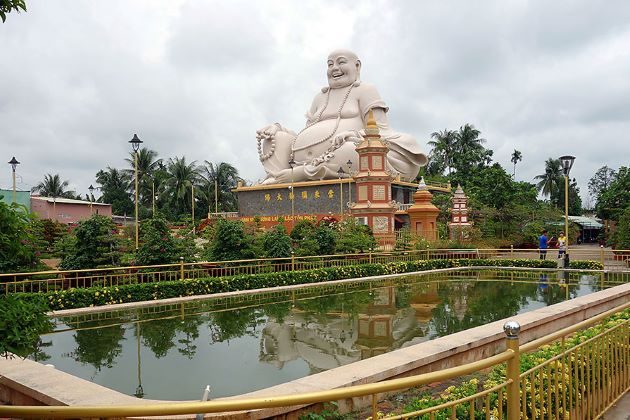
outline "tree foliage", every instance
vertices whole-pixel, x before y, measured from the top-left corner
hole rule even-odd
[[[284,225],[277,225],[264,234],[264,240],[263,238],[265,256],[272,258],[285,258],[291,256],[292,248],[292,244],[291,237],[286,232]]]
[[[27,11],[26,4],[25,0],[0,0],[0,18],[4,24],[6,20],[6,14],[13,12]]]
[[[209,254],[206,256],[215,261],[222,261],[244,259],[253,257],[251,238],[246,235],[243,222],[224,219],[221,218],[217,220],[213,237],[209,247]]]
[[[617,173],[606,189],[601,190],[596,206],[597,215],[604,219],[619,220],[621,216],[630,205],[630,167],[622,166]]]
[[[136,265],[152,265],[174,263],[179,259],[178,247],[170,231],[166,220],[158,217],[145,220],[140,224],[140,242],[138,251],[136,255]]]
[[[80,222],[69,237],[68,241],[71,241],[71,246],[66,248],[67,252],[63,257],[60,266],[63,269],[77,269],[94,268],[117,265],[120,259],[120,239],[115,235],[116,227],[110,218],[99,215],[95,215],[88,219]]]
[[[43,299],[37,299],[23,300],[13,295],[0,295],[0,357],[8,357],[12,354],[22,357],[26,357],[36,352],[40,335],[52,330],[52,323],[47,314],[48,310],[48,306]]]
[[[32,217],[24,206],[15,204],[8,205],[0,200],[0,272],[14,272],[23,269],[27,269],[36,265],[38,261],[36,253],[37,249],[30,225],[32,221]]]
[[[62,181],[59,174],[46,174],[43,181],[37,184],[31,191],[36,192],[45,197],[51,197],[76,198],[76,192],[66,189],[70,182],[66,180]]]

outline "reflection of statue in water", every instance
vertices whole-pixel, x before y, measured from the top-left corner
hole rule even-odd
[[[387,157],[389,168],[403,179],[412,180],[416,177],[420,166],[426,165],[427,157],[421,151],[415,139],[409,135],[392,131],[389,127],[386,113],[388,109],[374,86],[361,82],[359,78],[361,63],[355,54],[346,50],[336,50],[329,55],[327,63],[328,67],[327,74],[329,86],[316,95],[310,109],[306,114],[307,120],[306,126],[297,134],[277,123],[268,126],[257,131],[259,157],[268,175],[263,184],[270,184],[292,181],[317,180],[338,178],[338,167],[346,167],[348,160],[352,161],[353,171],[357,166],[358,155],[355,150],[356,144],[360,142],[368,111],[372,110],[380,130],[381,137],[390,145]],[[293,171],[289,162],[294,163]]]

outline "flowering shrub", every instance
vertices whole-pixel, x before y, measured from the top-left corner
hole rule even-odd
[[[200,295],[292,285],[324,282],[335,280],[404,273],[454,267],[493,266],[524,266],[536,268],[549,267],[549,261],[539,260],[486,260],[462,259],[460,260],[420,260],[404,262],[393,262],[381,264],[368,264],[322,268],[300,271],[288,271],[253,274],[244,274],[222,277],[212,277],[174,281],[123,284],[108,287],[96,286],[85,288],[73,288],[39,294],[20,293],[25,300],[32,296],[45,296],[51,310],[71,309],[76,308],[163,299],[186,296]]]

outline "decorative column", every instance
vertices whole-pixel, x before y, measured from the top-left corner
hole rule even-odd
[[[431,202],[433,196],[430,192],[423,178],[421,178],[417,190],[413,196],[414,203],[407,211],[410,221],[410,229],[413,234],[431,241],[437,240],[437,218],[439,214],[439,209],[434,205]]]
[[[460,184],[458,185],[452,199],[453,206],[451,210],[451,222],[449,222],[449,236],[451,240],[455,240],[462,241],[468,238],[468,232],[472,226],[468,217],[467,198]]]
[[[372,230],[376,239],[380,245],[393,244],[395,240],[394,233],[394,218],[395,208],[391,196],[391,183],[394,177],[387,169],[387,161],[386,156],[389,150],[388,146],[381,138],[377,124],[370,109],[368,116],[364,139],[356,148],[359,158],[358,172],[353,175],[355,186],[355,192],[354,197],[356,201],[350,205],[351,215],[356,218],[359,223],[368,225]]]

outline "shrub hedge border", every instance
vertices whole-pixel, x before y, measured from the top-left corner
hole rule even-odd
[[[541,268],[556,268],[556,262],[551,260],[520,259],[506,260],[482,259],[460,259],[456,260],[420,260],[405,262],[393,262],[381,264],[366,264],[297,271],[290,271],[256,274],[245,274],[226,277],[212,277],[163,282],[130,284],[108,287],[73,288],[65,290],[42,293],[17,293],[23,300],[45,300],[50,310],[59,310],[156,300],[188,296],[201,295],[284,286],[324,282],[336,280],[422,271],[447,268],[485,266]],[[573,261],[570,267],[576,269],[603,269],[600,262],[592,261]]]

